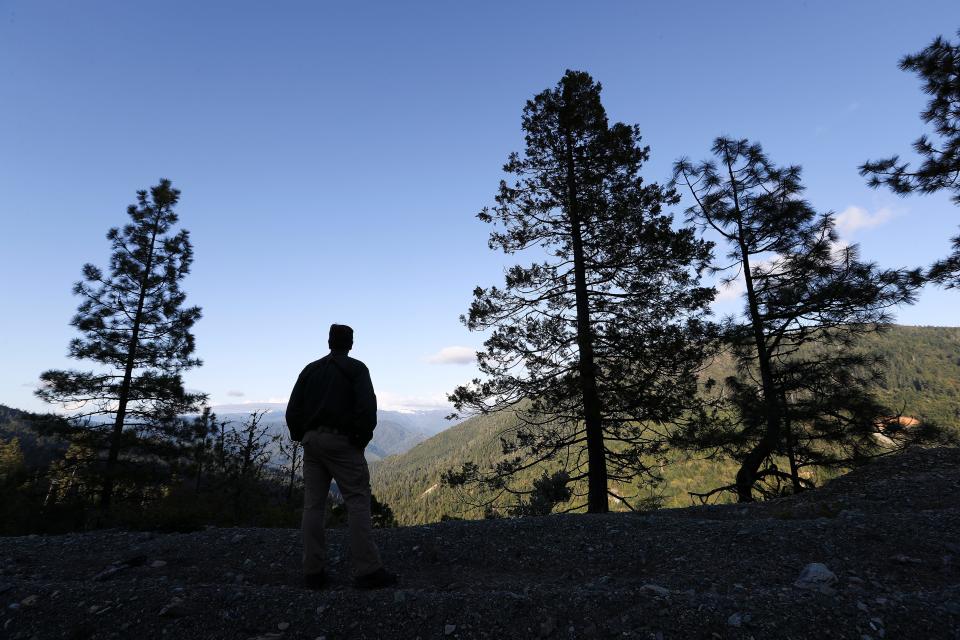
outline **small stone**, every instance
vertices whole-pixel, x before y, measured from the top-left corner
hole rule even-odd
[[[743,618],[741,613],[738,612],[731,615],[727,620],[727,625],[735,627],[740,627],[743,622]]]
[[[23,606],[32,606],[36,604],[39,598],[37,595],[30,595],[23,599],[20,604]]]
[[[406,599],[406,595],[404,591],[399,590],[394,593],[394,602],[397,604],[403,603]]]
[[[869,608],[866,604],[861,601],[858,601],[856,605],[857,609],[863,612],[869,612]]]
[[[539,630],[540,637],[546,637],[550,636],[553,632],[555,628],[555,620],[552,618],[548,618],[540,623]]]
[[[288,629],[290,627],[290,623],[286,622],[279,622],[277,626],[280,631],[284,631]]]
[[[231,538],[230,542],[233,544],[237,544],[241,542],[245,539],[244,535],[238,533]]]
[[[835,592],[833,587],[837,582],[837,576],[829,570],[827,566],[821,563],[810,563],[804,567],[794,585],[797,588],[813,590],[829,595]]]
[[[245,570],[249,570],[253,568],[255,564],[253,560],[249,558],[247,558],[243,563],[243,567]]]
[[[640,591],[647,591],[652,593],[659,597],[667,597],[671,594],[669,590],[661,586],[652,583],[650,584],[645,584],[640,587]]]
[[[167,566],[167,562],[163,560],[156,560],[151,563],[150,567],[156,569],[163,568]]]
[[[21,606],[19,602],[15,602],[8,605],[8,609],[15,611],[19,610]]]
[[[100,609],[99,605],[93,605],[88,608],[88,612],[91,613],[95,613]]]
[[[167,605],[163,607],[159,613],[159,616],[172,618],[181,617],[187,615],[189,611],[182,598],[174,597]]]
[[[893,560],[899,563],[906,564],[921,564],[922,560],[912,557],[901,554],[897,554],[891,558]]]
[[[447,624],[444,628],[444,635],[449,635],[453,634],[456,630],[458,626],[451,624]]]

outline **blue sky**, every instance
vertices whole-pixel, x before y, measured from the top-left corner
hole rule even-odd
[[[181,191],[180,220],[191,232],[197,259],[183,288],[205,312],[195,331],[203,367],[187,373],[188,386],[208,392],[215,404],[285,399],[302,365],[324,353],[328,324],[345,322],[356,328],[355,356],[368,362],[383,407],[432,407],[475,369],[436,355],[451,347],[477,348],[484,338],[459,324],[475,286],[499,283],[508,260],[486,247],[487,228],[473,214],[491,202],[508,152],[522,149],[521,110],[527,98],[556,83],[568,67],[587,71],[604,84],[603,99],[611,119],[639,124],[653,155],[643,175],[649,180],[666,180],[677,157],[706,158],[713,137],[724,134],[758,140],[776,163],[803,165],[807,195],[817,208],[842,214],[844,239],[861,244],[864,256],[887,266],[919,266],[945,254],[960,217],[946,196],[901,198],[867,188],[855,168],[865,160],[903,151],[925,129],[917,116],[925,101],[916,78],[897,69],[899,58],[960,27],[960,3],[950,2],[485,2],[481,3],[173,2],[154,3],[0,0],[0,300],[0,403],[39,411],[31,390],[44,369],[81,366],[64,358],[77,301],[70,292],[84,262],[107,263],[106,229],[123,223],[136,191],[168,176]],[[906,324],[955,325],[960,293],[929,290],[897,319]],[[738,303],[722,299],[717,312],[733,311]]]

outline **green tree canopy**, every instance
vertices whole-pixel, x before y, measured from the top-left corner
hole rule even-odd
[[[693,396],[709,325],[703,319],[714,290],[699,285],[700,272],[710,256],[710,244],[696,238],[694,228],[674,228],[672,215],[663,210],[678,201],[673,190],[643,180],[639,170],[649,155],[636,126],[609,122],[600,98],[601,86],[586,73],[569,70],[555,87],[541,92],[525,105],[522,121],[526,142],[524,154],[512,153],[503,169],[516,180],[501,182],[495,206],[479,213],[479,218],[498,227],[490,234],[489,247],[511,255],[529,251],[539,260],[509,268],[503,287],[477,288],[468,314],[461,319],[470,330],[491,330],[477,361],[484,377],[458,388],[449,396],[457,409],[484,413],[512,408],[517,410],[521,426],[504,441],[506,458],[487,472],[469,464],[447,480],[455,483],[486,482],[500,491],[531,492],[511,485],[510,478],[518,472],[548,461],[562,461],[566,480],[578,487],[587,480],[586,504],[590,512],[608,511],[609,480],[631,481],[639,475],[656,476],[648,458],[662,452],[662,425],[682,413]]]
[[[107,507],[111,502],[120,452],[148,448],[155,453],[172,444],[171,434],[182,425],[176,416],[196,409],[206,396],[184,390],[181,373],[202,363],[194,356],[195,344],[191,329],[201,315],[200,307],[184,307],[186,296],[178,284],[189,272],[193,257],[188,230],[172,231],[179,219],[174,210],[181,194],[164,178],[156,186],[137,193],[137,204],[128,206],[129,223],[106,233],[112,249],[107,271],[87,263],[83,268],[83,280],[75,284],[74,291],[82,300],[71,323],[82,334],[69,343],[69,357],[98,364],[96,371],[48,370],[41,375],[42,384],[36,395],[49,402],[59,403],[72,410],[75,423],[83,424],[87,445],[106,452],[100,505]],[[101,427],[104,417],[113,424],[108,430]]]
[[[900,62],[900,69],[917,73],[923,81],[923,91],[931,97],[920,118],[933,127],[933,134],[924,134],[913,143],[914,150],[921,159],[919,166],[913,167],[897,155],[885,159],[867,162],[860,167],[861,175],[869,176],[868,184],[872,187],[887,186],[895,193],[902,195],[916,193],[929,194],[943,190],[951,193],[954,202],[960,206],[960,42],[955,43],[938,36],[932,43],[918,53],[904,56]],[[950,256],[935,263],[929,273],[929,277],[950,287],[960,287],[960,235],[953,239],[953,251]]]
[[[719,137],[712,147],[714,159],[695,164],[684,158],[675,164],[675,181],[687,187],[694,202],[688,209],[688,219],[720,236],[730,249],[716,269],[728,282],[741,278],[745,289],[743,314],[726,319],[722,335],[738,361],[738,374],[727,379],[730,419],[722,412],[706,418],[675,440],[680,444],[715,451],[741,463],[734,488],[741,501],[751,501],[764,480],[787,478],[798,491],[801,487],[800,471],[803,467],[849,463],[882,449],[882,438],[918,435],[886,427],[892,412],[873,401],[869,388],[880,380],[879,362],[854,350],[857,337],[880,329],[891,322],[890,308],[911,302],[923,279],[918,271],[881,269],[860,259],[857,246],[838,243],[832,213],[819,213],[802,197],[801,170],[796,166],[778,167],[769,160],[759,144]],[[790,473],[779,470],[777,456],[789,459]]]

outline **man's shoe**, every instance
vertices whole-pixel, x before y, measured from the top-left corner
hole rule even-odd
[[[307,589],[320,590],[324,588],[327,581],[327,577],[325,571],[320,571],[319,573],[305,574],[304,577],[304,585]]]
[[[383,566],[372,573],[357,577],[354,581],[354,586],[359,589],[377,589],[392,586],[398,583],[398,576],[385,570]]]

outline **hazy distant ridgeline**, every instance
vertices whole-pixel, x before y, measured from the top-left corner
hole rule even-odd
[[[438,410],[431,410],[404,412],[381,410],[378,413],[378,424],[373,437],[365,452],[368,460],[372,461],[407,451],[414,446],[454,424],[444,418],[450,411]],[[252,403],[248,405],[240,404],[215,406],[213,409],[220,420],[226,419],[239,424],[248,419],[252,411],[257,410],[267,411],[263,419],[263,424],[270,427],[271,432],[283,434],[287,432],[284,417],[286,405],[282,403]]]
[[[371,468],[374,493],[390,505],[401,525],[438,521],[444,516],[477,518],[483,515],[478,509],[464,509],[454,492],[440,485],[440,477],[444,470],[458,467],[468,460],[484,465],[501,457],[499,433],[516,425],[512,415],[499,414],[472,418],[417,445],[406,453],[379,461]],[[878,394],[885,403],[909,416],[922,417],[960,431],[960,328],[893,326],[889,331],[866,338],[862,343],[865,350],[883,355],[887,361],[885,386]],[[665,499],[665,506],[683,506],[691,504],[687,491],[701,491],[730,482],[737,465],[687,459],[663,468],[664,482],[660,490]],[[732,361],[723,357],[713,364],[706,374],[719,380],[732,372]],[[540,469],[523,474],[527,484],[540,475]]]

